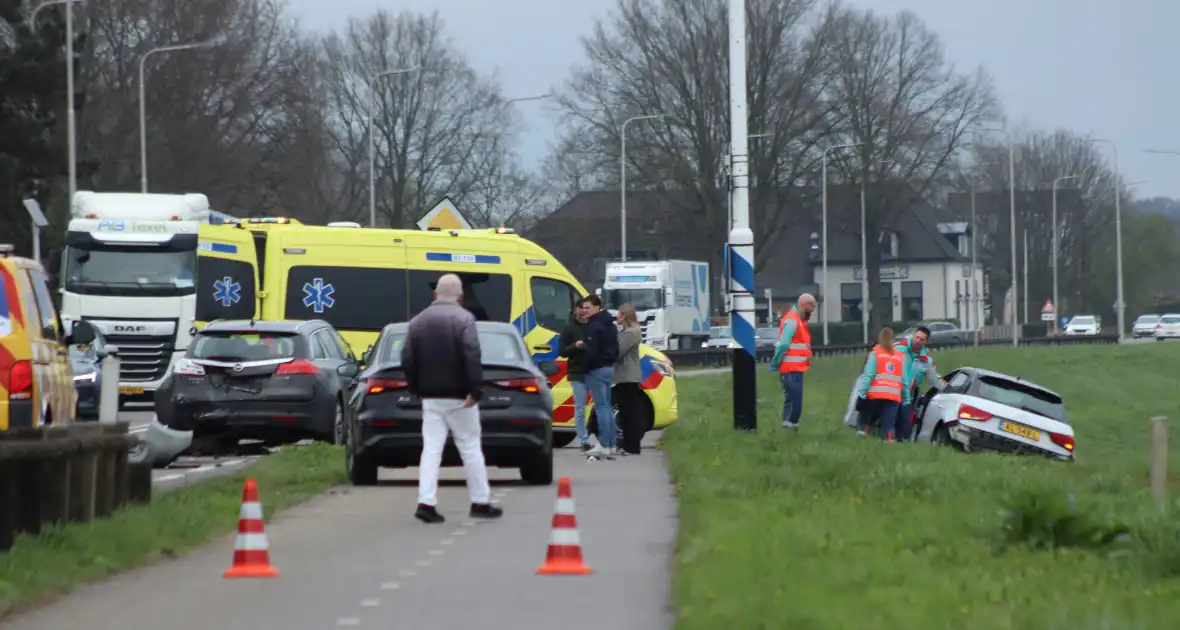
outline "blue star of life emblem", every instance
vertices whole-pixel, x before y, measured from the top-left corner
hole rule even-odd
[[[224,307],[229,307],[240,301],[241,297],[241,285],[230,276],[226,276],[213,283],[214,292],[213,295],[214,299]]]
[[[891,373],[895,371],[894,365],[891,363],[887,363],[885,367],[887,372]]]
[[[335,300],[333,296],[334,292],[334,288],[332,284],[325,284],[322,278],[314,278],[312,282],[304,283],[303,290],[305,296],[302,303],[306,307],[310,307],[318,314],[322,314],[325,310],[334,306]]]

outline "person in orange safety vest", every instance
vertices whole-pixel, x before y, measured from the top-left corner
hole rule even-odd
[[[870,435],[872,424],[874,418],[879,422],[881,430],[880,436],[887,442],[895,442],[895,424],[902,405],[904,382],[904,353],[896,349],[893,344],[894,331],[887,327],[882,329],[874,346],[866,361],[864,369],[858,380],[856,390],[859,406],[862,410],[858,435]]]
[[[793,429],[798,427],[802,409],[803,397],[804,373],[808,370],[812,353],[810,332],[807,323],[816,306],[816,299],[811,294],[801,294],[795,305],[780,322],[779,338],[769,367],[778,370],[784,395],[782,418],[782,427]]]

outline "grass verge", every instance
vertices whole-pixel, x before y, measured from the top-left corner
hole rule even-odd
[[[48,527],[38,536],[20,536],[8,554],[0,554],[0,620],[22,607],[69,592],[74,586],[176,555],[236,530],[244,478],[253,477],[258,481],[262,503],[268,519],[278,510],[295,505],[344,481],[343,458],[339,448],[316,443],[308,447],[284,449],[235,474],[203,481],[197,484],[153,497],[151,504],[125,507],[109,517],[92,523]],[[232,550],[226,550],[228,564]]]
[[[780,429],[781,390],[775,374],[759,369],[759,432],[750,435],[732,430],[729,376],[699,376],[679,382],[681,417],[664,440],[680,501],[680,531],[674,585],[679,630],[744,629],[955,628],[959,630],[1156,629],[1180,626],[1180,525],[1156,514],[1148,492],[1149,417],[1178,413],[1180,398],[1174,375],[1178,348],[1170,343],[1146,346],[955,350],[935,354],[941,373],[969,364],[1031,379],[1062,394],[1077,434],[1078,462],[1073,465],[1037,458],[963,453],[926,445],[889,445],[858,438],[841,423],[851,385],[863,358],[817,358],[807,376],[802,429],[797,433]],[[1173,450],[1171,470],[1180,462]]]

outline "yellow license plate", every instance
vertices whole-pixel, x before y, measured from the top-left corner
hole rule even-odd
[[[1030,439],[1030,440],[1039,441],[1041,436],[1041,431],[1022,425],[1006,421],[1001,423],[1000,428],[1002,431]]]
[[[143,394],[145,390],[143,387],[119,387],[119,393],[123,395],[134,395]]]

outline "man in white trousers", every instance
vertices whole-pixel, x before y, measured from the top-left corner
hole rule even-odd
[[[463,463],[471,502],[470,517],[494,519],[502,516],[502,509],[490,503],[490,489],[481,442],[481,430],[478,403],[481,397],[483,384],[481,353],[475,318],[462,304],[462,281],[455,274],[445,274],[438,280],[434,293],[435,301],[410,321],[401,359],[410,391],[421,399],[423,411],[423,448],[420,461],[418,502],[415,517],[426,523],[441,523],[446,520],[437,510],[437,490],[441,461],[448,433],[452,436]]]

